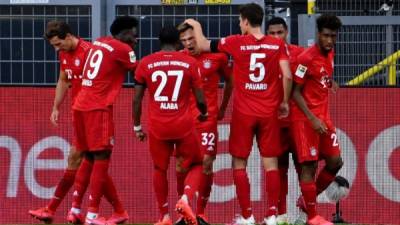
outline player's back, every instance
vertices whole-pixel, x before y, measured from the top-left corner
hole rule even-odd
[[[85,64],[82,82],[82,89],[78,96],[76,103],[74,105],[74,109],[86,111],[106,108],[114,103],[115,99],[121,88],[126,74],[128,70],[133,70],[136,66],[136,60],[135,55],[130,46],[112,37],[101,37],[94,42],[91,48]]]
[[[201,81],[196,62],[192,57],[180,52],[176,52],[160,51],[145,57],[141,61],[135,75],[137,82],[145,84],[149,92],[149,131],[159,139],[178,139],[185,136],[194,129],[193,121],[190,112],[190,98],[192,94],[192,88],[201,88]]]
[[[277,112],[277,108],[281,100],[281,82],[279,78],[280,70],[279,59],[288,59],[285,43],[281,40],[269,36],[265,36],[260,39],[256,39],[253,35],[233,35],[221,40],[219,49],[232,55],[233,59],[234,87],[234,107],[242,113],[255,116],[271,116]]]

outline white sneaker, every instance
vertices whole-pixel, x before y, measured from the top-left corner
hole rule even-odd
[[[275,215],[271,215],[273,216],[269,216],[268,218],[264,218],[264,221],[261,223],[264,225],[277,225],[277,219]]]
[[[276,219],[277,223],[277,225],[289,225],[289,220],[287,214],[280,214],[282,215],[278,215]]]
[[[300,210],[300,213],[298,217],[294,223],[294,225],[305,225],[307,221],[307,214]]]
[[[244,216],[240,215],[236,215],[232,222],[232,223],[226,225],[255,225],[255,220],[253,215],[252,215],[248,218],[246,219],[242,217]]]

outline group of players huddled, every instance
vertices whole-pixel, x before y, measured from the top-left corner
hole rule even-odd
[[[213,162],[216,158],[218,137],[217,124],[224,116],[230,97],[233,91],[233,111],[230,126],[229,151],[232,156],[233,179],[241,212],[233,221],[232,225],[255,225],[250,198],[250,185],[246,168],[255,135],[262,160],[266,183],[267,209],[262,223],[266,225],[287,224],[288,220],[286,212],[286,198],[288,191],[288,164],[290,151],[295,163],[302,195],[298,198],[297,205],[307,216],[305,223],[312,225],[328,225],[332,224],[316,213],[316,198],[333,180],[343,164],[335,131],[328,111],[328,91],[336,92],[338,86],[332,79],[334,63],[334,48],[337,32],[341,25],[340,19],[332,15],[322,15],[317,20],[318,31],[316,44],[306,49],[286,43],[288,32],[286,22],[277,16],[267,22],[267,35],[260,29],[264,18],[263,10],[258,4],[251,3],[240,6],[240,27],[242,34],[229,36],[216,41],[211,41],[204,37],[200,23],[192,19],[187,19],[177,26],[164,26],[160,32],[159,38],[161,50],[137,60],[133,50],[137,41],[138,20],[127,16],[116,18],[110,28],[111,36],[101,37],[92,43],[75,36],[67,24],[60,21],[50,21],[44,36],[59,53],[60,73],[50,120],[56,126],[59,116],[59,110],[68,88],[72,88],[72,114],[74,130],[74,139],[68,159],[68,166],[56,189],[54,196],[46,207],[28,211],[31,216],[51,224],[57,207],[73,185],[73,202],[67,217],[68,223],[98,225],[125,223],[129,218],[119,198],[112,179],[107,172],[114,143],[113,105],[128,71],[134,71],[135,89],[133,104],[133,129],[139,141],[147,140],[153,163],[153,184],[160,214],[157,225],[173,225],[169,214],[167,170],[171,156],[175,156],[178,199],[175,209],[181,218],[175,224],[184,225],[209,225],[205,212],[213,181]],[[147,132],[141,127],[142,102],[146,89],[149,93]],[[100,201],[103,195],[112,206],[113,213],[108,219],[98,215]],[[82,198],[89,185],[89,199],[86,217],[81,208]],[[222,76],[225,82],[223,99],[218,107],[218,86]],[[317,175],[318,160],[325,160],[324,166]],[[196,191],[198,193],[197,202],[193,202]],[[192,209],[193,204],[197,204],[195,213]],[[228,61],[228,56],[232,57],[233,64]]]

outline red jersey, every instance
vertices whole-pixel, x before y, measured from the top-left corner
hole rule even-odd
[[[288,45],[289,57],[289,61],[292,74],[294,74],[297,65],[296,64],[296,60],[298,55],[304,51],[304,48],[300,46],[291,44]],[[288,127],[290,124],[290,116],[280,119],[281,125],[283,127]],[[282,96],[283,98],[283,95]]]
[[[147,86],[149,93],[149,100],[148,113],[149,117],[148,122],[149,131],[156,137],[164,140],[179,139],[184,137],[194,130],[194,125],[190,108],[190,98],[193,94],[192,89],[202,87],[198,66],[195,59],[181,52],[172,52],[160,51],[143,58],[140,63],[135,73],[135,79],[138,83]]]
[[[196,127],[206,126],[208,122],[217,123],[218,107],[218,89],[220,78],[223,75],[226,79],[231,75],[232,71],[229,65],[228,61],[228,57],[223,53],[201,53],[198,55],[190,55],[196,59],[198,68],[200,69],[201,78],[204,94],[206,99],[208,112],[209,116],[206,122],[201,122],[196,119],[200,113],[197,107],[194,95],[191,95],[191,108],[192,116],[195,120]],[[189,52],[185,51],[183,52],[189,55]]]
[[[82,88],[73,106],[73,109],[83,111],[87,111],[106,108],[112,105],[122,86],[126,73],[130,70],[134,70],[137,64],[134,52],[130,46],[112,37],[101,37],[94,42],[91,48],[87,59],[85,65],[82,82]]]
[[[306,50],[298,56],[296,61],[298,66],[294,73],[293,78],[296,83],[303,84],[302,95],[308,107],[314,115],[323,120],[330,121],[328,105],[328,98],[329,90],[332,86],[334,59],[334,53],[333,49],[327,56],[322,55],[317,45],[314,45]],[[295,102],[292,102],[291,115],[292,120],[307,120],[305,115]]]
[[[78,94],[81,89],[82,78],[83,70],[87,55],[91,47],[91,43],[79,38],[79,41],[76,47],[73,51],[60,51],[59,54],[60,70],[65,72],[67,78],[71,83],[71,90],[72,104],[74,103],[76,98]]]
[[[232,35],[220,40],[218,47],[219,51],[232,55],[234,64],[233,65],[234,86],[233,95],[233,107],[240,112],[247,115],[262,117],[267,117],[276,114],[282,95],[282,83],[279,77],[280,71],[279,60],[288,60],[288,55],[286,45],[284,41],[269,36],[265,36],[258,40],[252,35]]]

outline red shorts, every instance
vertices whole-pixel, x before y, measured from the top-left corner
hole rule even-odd
[[[322,158],[340,156],[340,150],[336,133],[335,129],[328,129],[327,134],[320,134],[313,129],[309,121],[293,121],[291,125],[291,131],[295,144],[296,153],[299,163],[307,161],[316,161]]]
[[[280,125],[276,115],[269,117],[264,118],[247,115],[241,113],[236,110],[234,110],[232,114],[232,119],[230,127],[229,148],[230,154],[235,157],[247,159],[249,156],[252,148],[254,135],[256,135],[257,142],[260,153],[262,157],[275,157],[280,156],[282,152],[280,144],[280,135],[279,133]]]
[[[88,111],[83,111],[73,110],[73,123],[75,136],[75,140],[76,147],[78,151],[89,151],[108,150],[112,150],[114,143],[114,134],[113,111],[111,106],[109,109]]]
[[[159,139],[150,132],[148,137],[149,147],[150,153],[155,167],[157,167],[163,170],[167,170],[169,165],[170,157],[175,151],[176,158],[182,157],[183,159],[182,167],[187,169],[194,164],[201,164],[203,160],[202,155],[200,151],[198,139],[196,132],[193,131],[188,135],[183,138],[179,139],[165,140]]]
[[[217,123],[210,123],[205,126],[203,126],[196,128],[198,137],[200,141],[200,146],[201,152],[203,155],[216,156],[217,152],[218,134],[217,127]]]

